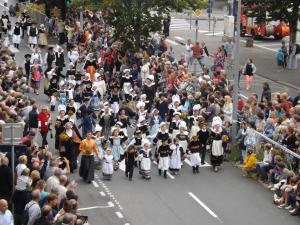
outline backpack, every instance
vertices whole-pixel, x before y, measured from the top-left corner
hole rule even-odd
[[[24,209],[21,220],[22,220],[22,224],[25,225],[27,225],[29,221],[29,209],[36,203],[34,203],[29,206],[29,207]]]
[[[295,53],[296,55],[300,53],[300,45],[298,44],[296,44],[296,52]]]

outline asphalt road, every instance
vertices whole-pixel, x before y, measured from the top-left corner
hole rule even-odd
[[[226,162],[218,173],[212,172],[211,167],[204,167],[200,169],[200,174],[192,174],[191,167],[185,163],[180,175],[175,177],[169,176],[167,180],[158,176],[156,164],[152,164],[152,177],[150,181],[143,180],[135,169],[133,182],[129,182],[124,176],[123,167],[114,174],[112,181],[102,181],[100,171],[96,171],[96,180],[91,184],[84,184],[76,173],[71,177],[78,181],[79,209],[82,214],[89,216],[90,225],[163,225],[167,224],[178,225],[191,225],[195,224],[216,225],[220,224],[231,225],[254,225],[258,224],[269,225],[289,224],[290,225],[299,224],[299,218],[291,217],[285,210],[279,209],[272,204],[272,193],[253,180],[241,176],[241,171]],[[241,57],[243,58],[257,50],[256,61],[265,60],[265,65],[273,65],[267,63],[271,53],[255,48],[250,50],[244,49]],[[23,64],[23,56],[31,51],[23,42],[19,51],[16,55],[17,64]],[[219,45],[219,37],[202,36],[210,49]],[[184,38],[193,36],[185,31],[171,31],[172,36],[179,35]],[[46,96],[40,95],[35,97],[40,105],[47,104]],[[255,87],[254,91],[260,93],[260,81]],[[181,45],[175,46],[177,53],[183,50]],[[287,88],[272,84],[272,89]],[[268,67],[264,69],[259,65],[259,71],[267,71]],[[50,138],[50,146],[54,145]],[[244,95],[249,94],[242,91]]]

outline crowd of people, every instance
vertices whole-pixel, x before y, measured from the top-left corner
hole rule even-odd
[[[12,173],[10,154],[1,154],[0,179],[0,220],[5,224],[23,224],[25,218],[29,224],[83,224],[86,218],[78,214],[77,207],[76,182],[71,180],[68,175],[78,171],[81,178],[89,184],[94,180],[94,169],[102,169],[103,179],[110,180],[123,159],[126,165],[125,176],[132,181],[134,168],[137,167],[141,176],[146,179],[151,179],[153,161],[158,164],[157,173],[167,179],[168,170],[175,176],[179,173],[184,161],[188,160],[195,175],[201,172],[201,167],[209,157],[214,172],[218,172],[223,162],[230,154],[233,148],[230,144],[232,138],[237,140],[243,172],[246,176],[256,171],[260,177],[275,192],[274,201],[280,207],[289,209],[293,215],[299,214],[299,158],[293,157],[286,163],[281,156],[282,152],[265,143],[264,138],[258,138],[257,131],[299,154],[300,95],[292,97],[285,93],[278,93],[272,97],[268,83],[263,84],[263,91],[261,95],[253,94],[246,100],[239,96],[238,105],[238,121],[240,126],[236,137],[232,137],[231,132],[233,110],[232,96],[233,88],[226,76],[225,61],[232,56],[232,43],[227,43],[214,51],[214,65],[209,68],[205,59],[210,55],[205,43],[187,43],[184,53],[178,57],[159,32],[153,34],[151,41],[135,51],[124,49],[121,41],[112,39],[112,31],[104,19],[105,11],[93,13],[85,12],[83,32],[80,28],[76,14],[70,14],[67,21],[56,21],[55,25],[59,46],[49,46],[44,56],[37,46],[38,42],[32,35],[33,25],[28,25],[27,32],[23,32],[33,50],[31,54],[26,54],[24,64],[17,65],[14,54],[7,48],[0,50],[0,74],[1,78],[0,95],[0,124],[11,123],[22,123],[24,127],[24,136],[20,144],[26,148],[23,155],[19,155],[14,177]],[[240,73],[246,77],[246,89],[251,88],[252,78],[256,70],[252,59],[248,59]],[[191,74],[189,68],[196,59],[202,68],[201,74]],[[258,162],[256,155],[259,146],[264,148],[264,157],[262,162]],[[38,102],[40,91],[47,95],[49,104]],[[13,217],[7,208],[12,202],[16,208]],[[8,37],[15,47],[20,48],[15,37]],[[4,20],[10,21],[10,17],[4,12]],[[78,169],[77,160],[81,154],[81,162]],[[19,27],[16,22],[13,32]],[[18,20],[20,24],[25,13]]]

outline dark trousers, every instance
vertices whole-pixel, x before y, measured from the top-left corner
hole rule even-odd
[[[48,145],[47,138],[48,131],[46,132],[40,132],[42,137],[42,145]]]
[[[201,148],[200,152],[201,160],[201,164],[204,164],[205,162],[206,151],[206,147],[202,147],[204,148]]]
[[[134,162],[132,163],[126,163],[126,168],[125,173],[128,174],[129,178],[132,178],[134,169]]]

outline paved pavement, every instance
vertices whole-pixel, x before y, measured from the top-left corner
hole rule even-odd
[[[174,177],[169,175],[166,180],[158,176],[156,165],[152,163],[152,179],[148,181],[143,180],[138,174],[136,169],[134,173],[134,180],[130,182],[124,178],[124,165],[122,165],[120,170],[115,173],[112,181],[105,182],[101,180],[101,175],[100,171],[96,171],[96,180],[91,184],[84,184],[76,173],[72,177],[78,181],[79,207],[82,214],[89,216],[89,221],[91,225],[161,225],[169,224],[176,225],[189,225],[196,224],[215,225],[219,224],[232,225],[254,225],[258,224],[271,225],[287,224],[294,225],[299,224],[299,218],[292,217],[284,210],[276,208],[272,203],[272,193],[253,180],[242,177],[239,169],[235,168],[229,163],[225,163],[218,173],[214,173],[208,165],[200,169],[200,174],[192,174],[191,168],[188,163],[184,163],[184,167],[181,171],[179,176]],[[25,54],[31,51],[23,42],[20,49],[20,53],[16,54],[16,58],[18,65],[23,64]],[[203,35],[203,39],[207,42],[209,48],[212,49],[221,38]],[[175,34],[184,38],[191,37],[192,32],[186,34],[181,31],[171,31],[172,39]],[[47,99],[43,94],[36,97],[40,104],[47,104]],[[258,92],[261,84],[260,78],[255,78],[258,87],[254,90]],[[178,44],[174,46],[178,53],[182,50],[182,46]],[[53,146],[53,140],[50,140],[50,146]],[[273,91],[277,88],[272,84]],[[282,85],[276,89],[284,88]]]

